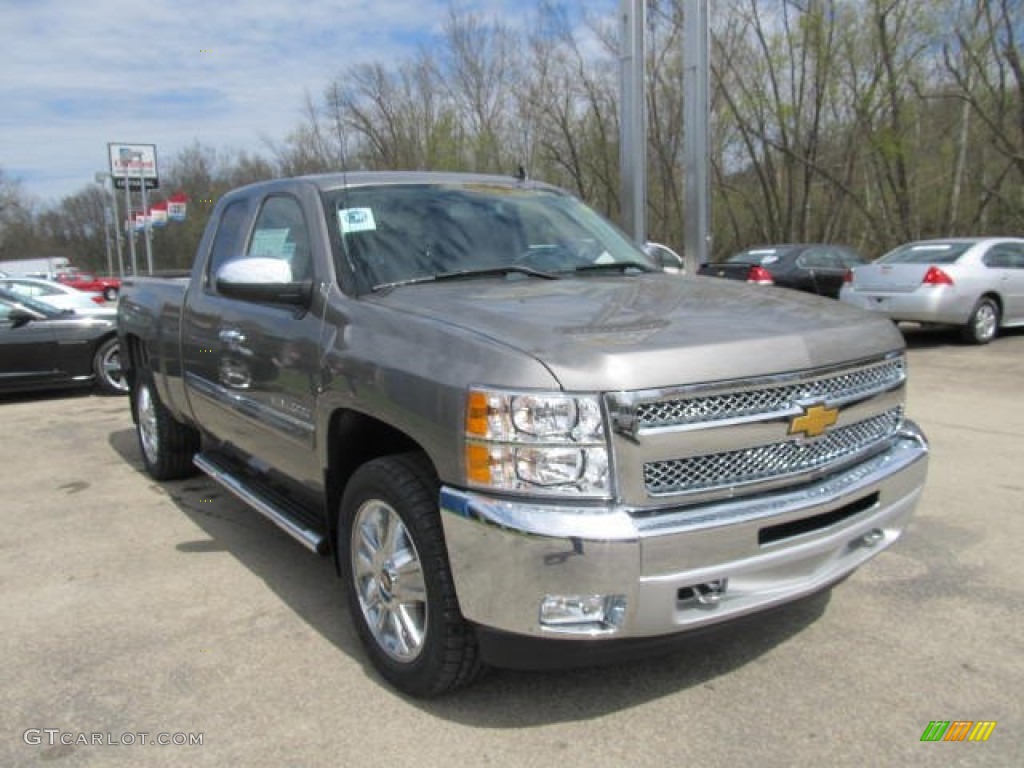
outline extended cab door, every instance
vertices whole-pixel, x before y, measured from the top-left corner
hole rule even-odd
[[[314,429],[319,370],[320,299],[314,292],[307,307],[228,297],[217,292],[216,273],[235,260],[260,258],[275,269],[289,270],[295,281],[316,277],[315,250],[326,245],[312,241],[308,217],[318,215],[309,199],[305,209],[301,198],[303,190],[284,187],[258,197],[239,197],[222,209],[204,275],[194,276],[185,300],[182,349],[187,390],[195,419],[212,435],[261,466],[272,467],[304,485],[321,483],[315,455]]]

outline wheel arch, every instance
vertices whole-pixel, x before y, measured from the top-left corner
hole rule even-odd
[[[424,454],[436,475],[436,469],[427,452],[417,441],[405,432],[376,418],[352,409],[339,409],[332,414],[329,421],[326,441],[327,453],[327,465],[324,471],[325,502],[329,539],[336,569],[339,568],[335,541],[339,524],[338,515],[344,490],[355,471],[369,461],[385,456],[414,452]]]
[[[123,369],[129,386],[129,392],[134,391],[139,371],[146,363],[145,350],[141,339],[135,334],[125,334],[121,336]],[[138,423],[137,405],[134,397],[130,397],[132,419],[134,423]]]

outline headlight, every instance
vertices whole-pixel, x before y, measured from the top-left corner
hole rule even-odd
[[[601,498],[610,497],[607,439],[601,407],[596,395],[570,395],[558,393],[515,393],[473,388],[467,395],[465,456],[467,480],[470,485],[497,490]]]

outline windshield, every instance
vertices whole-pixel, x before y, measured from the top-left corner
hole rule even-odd
[[[48,318],[54,318],[62,316],[69,313],[69,311],[54,308],[53,306],[30,297],[15,293],[9,290],[0,288],[0,298],[18,304],[24,307]]]
[[[631,265],[644,270],[656,269],[652,260],[602,217],[571,196],[554,191],[469,183],[461,185],[421,184],[366,186],[326,192],[329,219],[336,227],[344,258],[365,290],[440,277],[499,276],[508,273],[519,277],[559,275],[583,268],[594,274],[614,274],[615,265]]]
[[[879,258],[877,263],[900,264],[952,264],[972,246],[972,242],[950,242],[930,241],[932,242],[911,243],[899,247]]]

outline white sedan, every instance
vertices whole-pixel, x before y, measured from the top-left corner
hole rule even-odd
[[[884,315],[897,322],[901,320],[959,327],[965,341],[983,345],[995,338],[1000,328],[1024,326],[1024,239],[1004,237],[987,238],[954,238],[913,242],[900,246],[869,265],[857,267],[848,272],[840,293],[841,301]]]
[[[105,304],[103,294],[86,292],[52,281],[32,278],[14,277],[0,278],[0,287],[15,294],[36,299],[59,309],[70,309],[81,315],[112,317],[116,316],[116,308]]]

